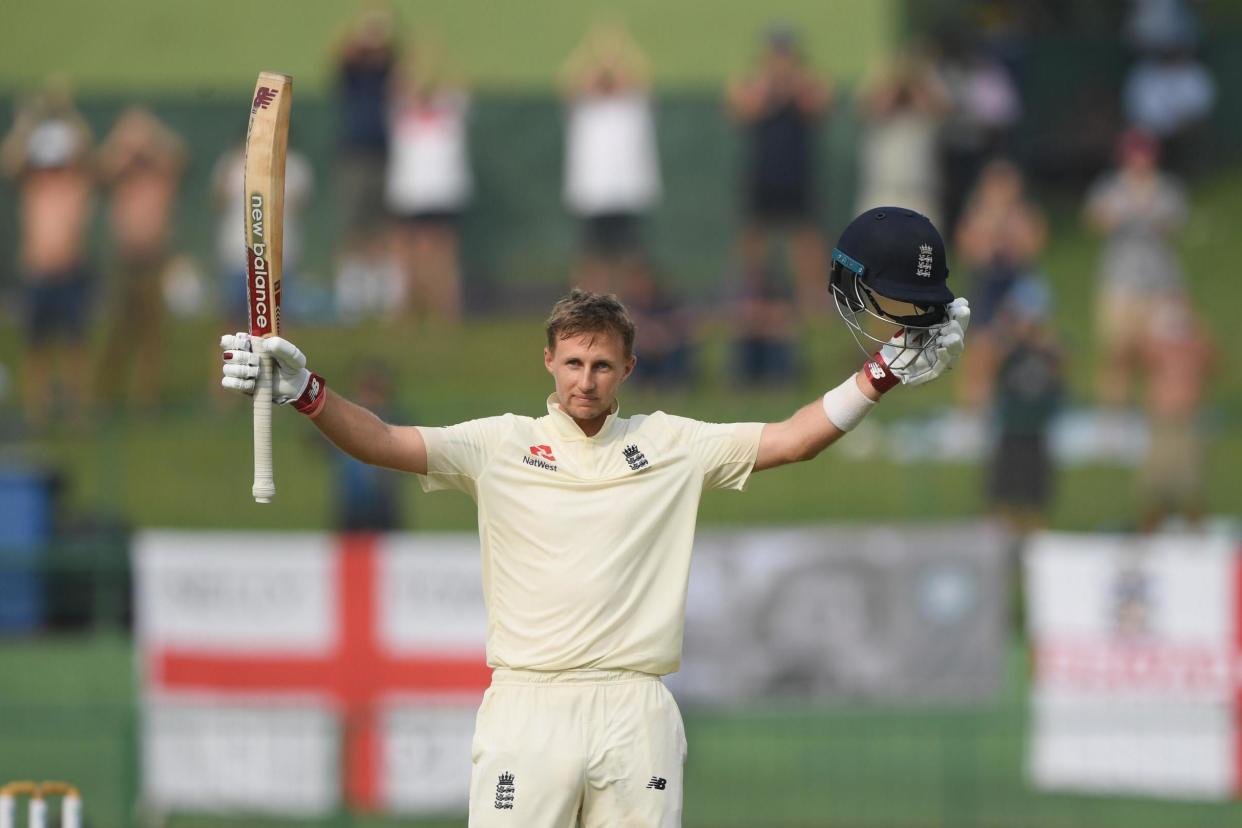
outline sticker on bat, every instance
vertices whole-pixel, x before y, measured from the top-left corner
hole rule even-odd
[[[275,101],[278,95],[277,91],[265,86],[261,86],[256,91],[254,99],[252,103],[252,112],[261,109],[267,109],[269,105]]]

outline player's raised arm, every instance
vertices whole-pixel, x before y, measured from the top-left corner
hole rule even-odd
[[[821,398],[806,405],[785,421],[766,424],[761,436],[754,472],[812,458],[857,426],[887,391],[901,384],[916,385],[932,380],[951,368],[964,349],[965,330],[969,321],[969,306],[965,298],[958,298],[945,310],[949,319],[927,335],[900,332],[868,359],[860,370]],[[916,336],[929,342],[925,347],[907,342]]]
[[[879,398],[879,393],[861,378],[861,373],[850,377],[846,382],[826,395],[822,400],[815,400],[800,408],[788,420],[765,424],[761,436],[754,468],[756,472],[796,462],[812,459],[847,433],[866,414]],[[834,419],[828,412],[830,397],[838,397],[845,407]]]
[[[785,421],[764,425],[754,469],[758,471],[814,457],[859,424],[883,394],[899,385],[921,385],[950,370],[962,352],[970,316],[968,300],[954,297],[946,285],[948,273],[943,240],[926,216],[898,207],[879,207],[863,213],[846,228],[833,252],[830,286],[837,308],[865,355],[870,349],[865,340],[881,345],[856,374]],[[873,335],[877,325],[896,331],[886,339]]]
[[[221,337],[224,363],[222,384],[225,388],[253,395],[260,361],[255,349],[262,348],[272,357],[276,365],[273,404],[288,404],[311,419],[318,429],[341,450],[366,463],[421,474],[427,474],[427,451],[422,435],[416,427],[390,425],[368,410],[329,390],[323,378],[308,369],[304,354],[289,341],[278,337],[257,340],[244,333]]]
[[[425,475],[428,471],[427,449],[420,430],[412,426],[399,426],[386,423],[372,412],[330,390],[326,390],[327,397],[320,413],[313,421],[317,428],[339,448],[357,459],[370,464]]]

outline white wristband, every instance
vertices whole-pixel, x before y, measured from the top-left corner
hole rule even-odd
[[[839,429],[844,432],[850,432],[858,425],[875,405],[875,401],[869,399],[857,385],[856,377],[851,375],[847,380],[825,394],[823,398],[823,408],[829,420]]]

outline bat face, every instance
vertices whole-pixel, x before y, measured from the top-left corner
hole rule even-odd
[[[255,337],[273,336],[279,332],[280,312],[285,162],[292,89],[291,78],[281,74],[264,72],[259,75],[252,103],[247,135],[244,182],[245,232],[248,265],[247,282],[250,334]],[[251,491],[257,503],[270,503],[275,493],[272,458],[271,417],[273,380],[271,356],[257,348],[260,355],[260,368],[254,395],[254,484]]]
[[[259,338],[279,333],[285,161],[292,86],[289,76],[264,72],[259,77],[252,104],[247,136],[245,174],[245,232],[248,265],[247,282],[250,334]]]

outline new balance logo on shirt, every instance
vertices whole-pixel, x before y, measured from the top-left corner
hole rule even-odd
[[[666,789],[667,779],[653,776],[646,786],[647,789],[653,789],[662,791]]]

